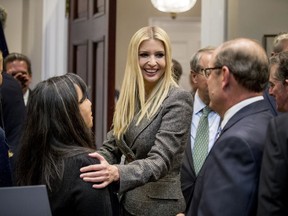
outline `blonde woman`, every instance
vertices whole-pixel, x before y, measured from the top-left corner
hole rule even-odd
[[[96,153],[89,155],[99,159],[101,163],[81,168],[83,181],[94,182],[93,188],[102,188],[113,182],[117,186],[116,190],[120,195],[123,215],[133,215],[150,216],[157,215],[173,216],[185,210],[185,203],[180,186],[180,168],[184,150],[190,131],[192,108],[192,101],[191,94],[181,89],[173,79],[172,69],[171,45],[167,33],[159,27],[144,27],[137,31],[131,39],[128,50],[128,55],[124,77],[119,99],[116,106],[113,122],[113,128],[108,134],[102,148]],[[119,164],[123,154],[125,158],[124,163]]]

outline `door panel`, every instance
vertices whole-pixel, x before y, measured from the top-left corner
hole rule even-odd
[[[94,125],[93,129],[95,134],[96,144],[97,148],[101,146],[107,132],[111,126],[114,108],[115,74],[115,48],[116,14],[116,0],[69,0],[70,5],[69,26],[69,48],[68,67],[69,71],[77,74],[81,76],[87,84],[89,89],[88,95],[91,100],[92,104],[93,117]]]

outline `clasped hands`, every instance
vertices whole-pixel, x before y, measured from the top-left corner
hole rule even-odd
[[[93,188],[99,189],[108,186],[111,182],[115,181],[119,181],[119,173],[118,169],[115,165],[111,165],[107,162],[103,156],[96,152],[88,154],[90,157],[97,158],[100,162],[100,164],[88,165],[90,166],[82,167],[80,170],[81,173],[80,176],[84,181],[89,182],[95,183],[97,184],[93,184]]]

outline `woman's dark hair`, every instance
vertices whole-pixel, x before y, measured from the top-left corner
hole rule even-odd
[[[80,113],[79,107],[78,96],[74,85],[79,86],[85,98],[86,96],[87,87],[83,80],[77,75],[68,73],[68,74],[51,78],[45,81],[40,82],[33,90],[29,99],[27,109],[27,116],[21,141],[21,148],[17,158],[16,169],[16,183],[19,185],[25,185],[46,184],[51,191],[51,182],[56,179],[61,179],[64,171],[64,159],[81,153],[94,151],[95,147],[93,143],[91,129],[87,127]]]

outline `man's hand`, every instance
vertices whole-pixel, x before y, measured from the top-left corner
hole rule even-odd
[[[25,73],[19,72],[15,72],[17,73],[12,73],[12,76],[17,80],[18,80],[22,88],[27,88],[29,84],[29,77],[28,77],[29,75]]]

